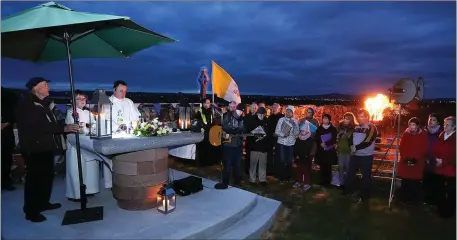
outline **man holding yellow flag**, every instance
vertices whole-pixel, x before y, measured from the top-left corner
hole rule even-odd
[[[213,103],[214,101],[214,96],[216,93],[218,97],[223,99],[229,102],[233,101],[240,105],[241,99],[239,90],[238,86],[232,77],[222,68],[213,61],[212,62],[212,85]]]

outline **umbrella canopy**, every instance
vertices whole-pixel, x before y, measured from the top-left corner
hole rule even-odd
[[[131,56],[135,53],[155,45],[165,43],[178,42],[173,39],[149,30],[131,21],[130,17],[88,13],[74,11],[60,4],[49,2],[8,17],[2,20],[1,27],[1,45],[2,49],[1,54],[5,57],[35,62],[47,62],[64,60],[68,58],[65,36],[69,40],[71,59],[84,58],[121,58]]]

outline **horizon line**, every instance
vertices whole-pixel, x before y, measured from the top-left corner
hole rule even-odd
[[[316,96],[337,95],[344,95],[354,97],[366,97],[366,95],[372,95],[370,94],[356,94],[342,93],[335,92],[331,93],[320,94],[304,95],[270,95],[272,94],[267,95],[256,93],[248,93],[241,95],[241,97],[246,96],[256,96],[277,97],[311,97]],[[199,95],[199,93],[198,92],[190,91],[185,91],[173,92],[169,91],[161,92],[151,92],[135,91],[131,91],[126,94],[137,93],[158,94],[180,94],[178,93],[188,94]],[[457,98],[449,97],[436,97],[434,98],[424,98],[423,100],[445,99],[455,99]],[[19,88],[3,87],[7,89],[11,89],[23,91],[27,91],[27,89]],[[49,92],[71,92],[71,90],[52,90]],[[207,91],[207,96],[211,97],[212,95],[211,91]],[[95,91],[93,90],[88,90],[80,89],[78,90],[87,91]],[[113,92],[109,90],[108,90],[107,92]],[[383,94],[386,95],[388,94]]]

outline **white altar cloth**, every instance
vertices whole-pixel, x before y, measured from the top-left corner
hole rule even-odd
[[[185,159],[190,159],[195,160],[196,156],[196,144],[191,144],[187,145],[178,147],[170,147],[169,150],[169,155]]]
[[[112,188],[112,160],[107,156],[105,156],[95,151],[93,147],[93,139],[92,139],[88,136],[83,135],[79,135],[80,143],[81,154],[85,156],[86,159],[91,159],[103,162],[103,176],[105,188]],[[68,135],[67,136],[68,142],[73,145],[75,145],[75,136],[74,134],[70,134]]]

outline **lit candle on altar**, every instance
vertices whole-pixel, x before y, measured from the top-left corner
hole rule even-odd
[[[186,120],[186,125],[185,129],[191,128],[190,127],[190,120]]]
[[[105,114],[104,113],[100,113],[99,118],[100,124],[99,128],[100,126],[100,135],[106,135],[107,133],[107,123],[105,118]]]
[[[161,201],[163,202],[163,208],[165,209],[169,209],[170,204],[169,206],[169,200],[164,201],[166,200]]]

